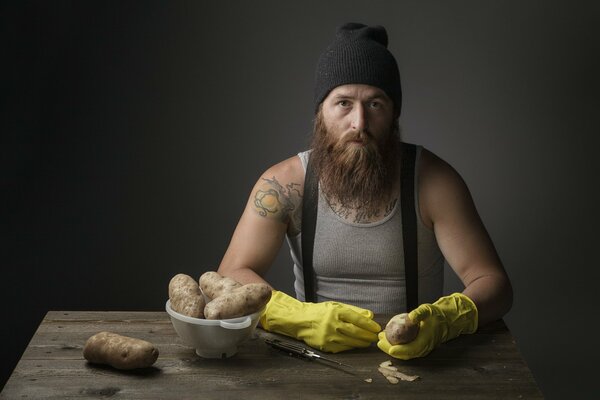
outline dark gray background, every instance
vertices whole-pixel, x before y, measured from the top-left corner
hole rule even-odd
[[[269,166],[306,148],[312,117],[312,86],[315,61],[341,22],[355,21],[386,26],[401,71],[404,99],[401,124],[405,141],[420,143],[451,163],[465,178],[515,287],[514,307],[505,319],[546,398],[581,397],[598,392],[594,383],[597,350],[593,328],[596,315],[598,197],[598,66],[599,9],[590,2],[544,1],[345,1],[318,2],[244,1],[233,2],[14,2],[1,5],[2,79],[0,194],[2,341],[0,386],[4,383],[47,310],[163,310],[168,279],[180,271],[195,276],[218,266],[254,181]],[[267,278],[279,288],[292,293],[291,264],[285,245]],[[448,274],[446,291],[461,290],[456,278]]]

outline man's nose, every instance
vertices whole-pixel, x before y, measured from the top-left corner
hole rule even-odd
[[[352,111],[352,118],[351,122],[353,130],[360,132],[368,130],[368,117],[366,109],[363,105],[359,103],[360,104],[356,105]]]

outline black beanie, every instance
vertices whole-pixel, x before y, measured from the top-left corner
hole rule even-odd
[[[346,23],[337,29],[335,39],[320,57],[317,63],[315,85],[315,114],[318,110],[319,106],[332,89],[338,86],[346,84],[365,84],[377,87],[384,91],[394,102],[395,110],[399,116],[401,107],[401,89],[399,71],[394,57],[387,49],[388,39],[386,29],[381,26],[368,26],[358,23]]]

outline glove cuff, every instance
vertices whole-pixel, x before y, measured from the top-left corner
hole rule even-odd
[[[303,303],[281,291],[273,290],[271,298],[267,304],[264,311],[259,320],[261,325],[264,330],[283,334],[289,336],[296,336],[296,332],[298,328],[298,321],[294,321],[294,317],[300,314],[303,307]]]
[[[468,329],[468,331],[462,332],[471,334],[476,332],[478,328],[478,310],[476,304],[467,296],[461,293],[454,294],[458,297],[460,297],[465,306],[465,308],[469,308],[469,318],[471,322],[471,326]]]
[[[448,336],[446,340],[452,339],[462,334],[470,334],[476,332],[478,325],[478,311],[474,302],[467,296],[461,293],[455,293],[441,298],[434,303],[444,314],[448,325]]]

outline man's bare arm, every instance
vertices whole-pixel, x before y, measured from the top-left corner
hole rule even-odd
[[[298,157],[293,157],[268,169],[259,179],[253,188],[242,216],[235,230],[228,248],[218,269],[221,275],[230,277],[244,284],[254,282],[266,282],[263,278],[277,255],[282,244],[286,233],[299,229],[296,215],[301,203],[301,196],[304,178],[300,161]]]
[[[478,214],[469,191],[461,176],[450,165],[424,149],[420,181],[421,212],[425,222],[433,227],[440,248],[448,263],[457,274],[465,286],[463,293],[474,301],[477,306],[480,326],[504,316],[512,307],[512,286],[493,244]]]

